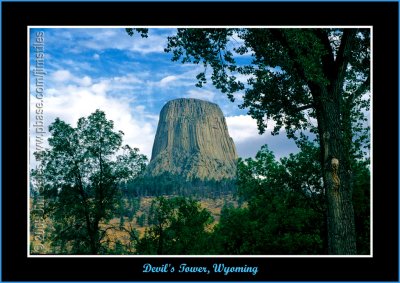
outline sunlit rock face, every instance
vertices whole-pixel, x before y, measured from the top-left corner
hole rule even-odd
[[[178,175],[189,180],[194,178],[219,180],[227,178],[232,180],[236,175],[236,170],[237,152],[233,141],[229,134],[225,119],[221,110],[217,104],[197,99],[175,99],[167,103],[161,110],[159,122],[152,152],[152,157],[147,171],[149,175],[156,176],[165,172]]]

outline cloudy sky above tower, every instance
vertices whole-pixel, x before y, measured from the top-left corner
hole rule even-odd
[[[247,109],[239,109],[242,93],[236,94],[236,101],[233,103],[210,83],[201,88],[196,87],[196,75],[203,70],[202,66],[191,64],[183,64],[171,61],[172,55],[164,52],[167,42],[167,37],[173,35],[177,29],[171,28],[150,28],[148,38],[142,38],[137,34],[132,38],[122,28],[33,28],[29,29],[30,43],[30,96],[31,152],[35,151],[34,111],[37,100],[34,91],[35,49],[33,45],[37,32],[43,32],[44,60],[45,75],[44,80],[43,113],[45,129],[58,117],[75,127],[78,118],[90,115],[97,109],[103,110],[108,118],[114,121],[115,129],[124,131],[124,143],[137,148],[150,159],[160,110],[168,100],[179,98],[198,98],[219,104],[226,118],[229,132],[235,143],[239,156],[244,158],[253,157],[263,144],[268,144],[278,158],[297,151],[294,142],[287,139],[284,132],[277,136],[272,136],[269,131],[259,136],[255,120],[247,115]],[[274,127],[272,120],[267,129]]]

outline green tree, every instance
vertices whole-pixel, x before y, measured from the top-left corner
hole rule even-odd
[[[216,227],[215,232],[216,254],[225,251],[229,254],[322,254],[328,251],[324,249],[325,229],[322,183],[317,173],[321,169],[314,156],[319,152],[310,144],[303,144],[301,152],[277,162],[273,154],[265,144],[258,153],[255,159],[240,160],[238,164],[238,191],[247,202],[246,206],[237,208],[226,207],[222,210],[220,223]]]
[[[141,227],[144,227],[145,225],[146,220],[146,216],[143,212],[141,215],[136,218],[136,220],[137,224]]]
[[[211,237],[209,249],[211,254],[219,255],[220,254],[234,255],[247,254],[260,254],[262,251],[254,251],[254,233],[255,229],[254,227],[255,221],[251,218],[249,209],[241,207],[235,208],[232,206],[224,205],[221,211],[220,221],[215,228]]]
[[[371,234],[370,225],[370,169],[368,163],[362,162],[358,162],[353,165],[353,187],[354,185],[353,199],[355,214],[355,222],[357,238],[357,245],[358,253],[368,255],[370,254],[370,232]]]
[[[137,246],[137,254],[177,254],[181,255],[198,254],[204,253],[209,234],[206,230],[207,226],[213,222],[211,214],[205,209],[200,208],[200,205],[193,200],[179,197],[168,199],[164,197],[159,197],[152,202],[148,217],[148,221],[151,226],[145,233],[144,237],[140,240]]]
[[[321,168],[317,158],[320,149],[311,142],[304,141],[300,143],[301,152],[283,158],[278,162],[267,146],[263,146],[254,159],[240,160],[238,164],[238,189],[241,197],[247,204],[239,208],[229,207],[224,207],[221,213],[221,218],[212,236],[212,253],[219,254],[225,253],[230,254],[324,254],[328,253],[328,247],[325,199],[321,175]],[[363,254],[370,254],[370,170],[367,161],[353,163],[353,181],[354,191],[353,195],[358,253]]]
[[[101,252],[101,242],[106,234],[106,229],[100,225],[102,221],[110,220],[118,208],[120,195],[119,183],[134,178],[144,170],[146,162],[146,157],[138,153],[138,149],[132,149],[128,146],[121,147],[123,132],[113,132],[113,121],[106,119],[104,112],[97,110],[86,118],[79,118],[76,129],[58,118],[49,127],[51,136],[48,140],[50,148],[36,154],[36,158],[40,164],[40,169],[33,170],[31,175],[34,181],[42,184],[41,194],[46,201],[46,215],[50,217],[55,228],[53,244],[58,245],[60,253],[97,254]],[[122,148],[122,155],[113,160],[116,154]]]
[[[362,109],[368,108],[369,99],[364,99],[364,95],[369,92],[370,78],[370,29],[339,28],[329,29],[312,28],[308,29],[292,29],[272,28],[268,29],[234,28],[220,29],[216,28],[204,29],[180,28],[175,36],[169,37],[166,51],[173,54],[172,60],[187,63],[202,64],[206,69],[209,65],[212,70],[211,79],[214,85],[233,100],[236,92],[245,90],[244,101],[241,107],[249,109],[249,114],[257,120],[260,133],[264,132],[269,118],[277,122],[273,134],[277,134],[283,126],[289,137],[296,138],[296,130],[315,130],[310,118],[316,119],[317,123],[316,133],[319,140],[320,150],[320,161],[326,196],[330,254],[356,254],[356,240],[352,199],[352,157],[351,145],[355,138],[354,119],[363,114]],[[250,53],[251,59],[246,63],[238,63],[238,56]],[[200,88],[207,80],[205,71],[197,75]],[[249,78],[244,82],[237,78],[243,75]],[[129,34],[133,35],[133,29],[127,29]],[[142,36],[148,31],[140,29]]]

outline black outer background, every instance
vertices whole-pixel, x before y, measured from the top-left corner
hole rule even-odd
[[[398,101],[398,2],[316,3],[225,3],[194,3],[18,3],[2,2],[2,62],[2,150],[3,154],[2,167],[2,280],[7,281],[85,281],[157,281],[161,280],[186,281],[240,281],[323,281],[398,281],[398,187],[397,183],[398,129],[397,107]],[[374,99],[373,107],[374,117],[374,218],[374,258],[177,258],[27,258],[26,192],[27,152],[27,64],[27,29],[28,25],[237,25],[373,25]],[[233,266],[254,265],[260,267],[257,276],[237,274],[226,276],[215,274],[206,275],[177,273],[151,274],[142,272],[143,263],[158,265],[169,263],[177,266],[182,263],[211,267],[215,262]]]

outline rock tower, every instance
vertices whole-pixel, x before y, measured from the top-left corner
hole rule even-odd
[[[233,140],[229,135],[225,119],[221,110],[217,104],[197,99],[175,99],[167,103],[161,110],[158,126],[152,151],[152,155],[148,170],[149,175],[156,176],[165,172],[180,176],[188,180],[195,178],[220,180],[225,178],[232,179],[236,177],[236,167],[237,155],[235,146]]]

